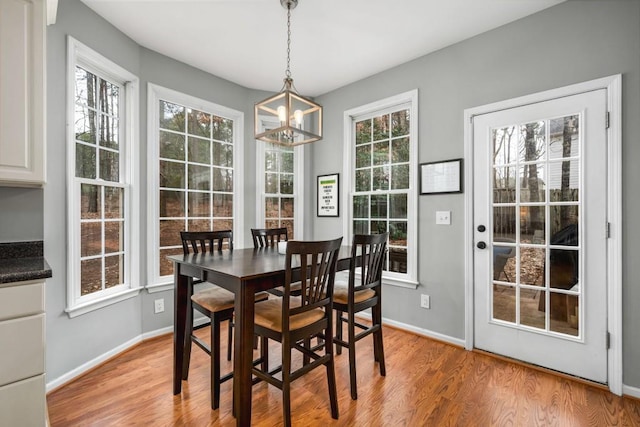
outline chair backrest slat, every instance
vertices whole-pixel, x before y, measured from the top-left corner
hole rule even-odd
[[[309,242],[289,241],[287,247],[283,307],[283,322],[288,322],[290,316],[321,307],[328,311],[332,300],[338,254],[342,240],[341,237],[334,240]],[[299,307],[289,308],[290,286],[294,278],[291,270],[295,267],[293,260],[300,261],[300,280],[302,285],[301,302]]]
[[[219,251],[223,250],[225,238],[227,241],[228,249],[233,250],[233,232],[230,230],[224,230],[222,231],[200,231],[192,232],[184,231],[180,232],[184,254],[186,255],[193,251],[194,254],[201,253],[212,252],[215,250]]]
[[[352,250],[352,255],[349,273],[349,296],[351,299],[354,293],[361,290],[374,288],[380,286],[382,277],[382,272],[386,257],[388,233],[380,233],[382,234],[360,235],[355,235],[353,239]],[[355,274],[359,264],[361,271],[360,279],[358,285],[355,284]]]
[[[281,241],[288,241],[288,233],[287,228],[283,227],[281,228],[259,229],[251,229],[252,236],[254,245],[254,248],[265,247],[270,247],[277,246],[277,243]]]

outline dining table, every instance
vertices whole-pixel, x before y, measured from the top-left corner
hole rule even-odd
[[[183,348],[186,338],[186,312],[191,306],[190,302],[192,277],[214,284],[235,293],[234,318],[235,336],[233,366],[234,388],[234,412],[237,426],[250,426],[251,422],[254,319],[255,294],[283,285],[285,276],[285,255],[278,252],[277,247],[263,247],[225,250],[194,254],[167,256],[174,264],[174,330],[173,353],[173,395],[181,393],[183,373]],[[337,270],[348,270],[351,258],[351,246],[341,246],[337,262]],[[292,269],[296,267],[295,256],[292,260]]]

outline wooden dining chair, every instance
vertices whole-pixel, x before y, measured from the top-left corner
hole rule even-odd
[[[192,343],[204,350],[210,357],[211,397],[211,407],[216,410],[219,406],[220,394],[220,384],[232,378],[232,372],[221,377],[220,370],[220,326],[222,322],[229,321],[228,332],[228,344],[227,359],[231,361],[231,354],[233,331],[232,323],[235,298],[233,293],[217,286],[193,293],[193,285],[204,281],[197,279],[189,278],[188,288],[191,295],[187,309],[187,331],[184,346],[184,358],[183,379],[187,381],[189,368]],[[184,254],[206,252],[221,251],[225,245],[225,239],[228,250],[233,250],[233,233],[230,229],[223,231],[189,232],[181,232],[181,236]],[[192,333],[196,330],[209,325],[208,323],[193,327],[193,308],[209,318],[211,327],[211,341],[209,345]],[[256,301],[267,299],[268,295],[260,292],[256,297]]]
[[[251,229],[252,236],[253,240],[254,248],[265,247],[277,247],[278,242],[284,241],[288,241],[288,232],[286,226],[281,228]]]
[[[286,227],[281,228],[261,229],[251,229],[252,236],[253,240],[254,248],[272,247],[277,248],[279,242],[288,241],[288,232]],[[283,286],[279,286],[268,290],[268,292],[274,295],[282,297],[284,294]],[[293,283],[291,287],[291,295],[301,295],[301,283]]]
[[[336,353],[341,355],[342,347],[347,347],[349,355],[351,398],[357,400],[356,359],[355,346],[357,341],[373,333],[374,360],[379,363],[379,369],[382,376],[386,376],[382,336],[381,287],[382,271],[386,255],[388,233],[367,235],[355,235],[353,240],[348,282],[337,281],[335,285],[333,308],[337,311],[336,334],[333,340],[336,345]],[[371,325],[368,326],[356,321],[355,314],[370,308],[372,317]],[[343,340],[343,321],[347,326],[347,340]],[[356,273],[359,269],[360,277],[356,279]],[[359,331],[356,335],[356,327]]]
[[[317,367],[324,365],[326,369],[332,418],[338,419],[337,396],[332,343],[332,300],[337,260],[342,238],[333,240],[313,242],[289,241],[287,247],[285,266],[284,296],[259,302],[255,306],[255,333],[261,337],[261,354],[262,364],[253,368],[252,372],[257,378],[281,389],[283,394],[283,418],[285,426],[291,426],[291,382]],[[270,371],[268,364],[268,339],[281,342],[282,366]],[[303,366],[292,371],[292,350],[296,350],[304,356]],[[321,336],[324,340],[324,346],[311,348],[305,344],[313,336]],[[291,296],[291,283],[302,282],[302,294],[298,296]],[[273,372],[281,372],[281,379],[277,378]]]

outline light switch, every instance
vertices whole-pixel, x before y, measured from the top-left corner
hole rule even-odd
[[[436,211],[436,224],[441,225],[450,225],[451,223],[451,211]]]

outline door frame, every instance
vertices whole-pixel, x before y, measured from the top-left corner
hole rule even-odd
[[[464,137],[465,179],[464,188],[473,189],[474,176],[473,153],[473,116],[490,113],[600,89],[607,90],[607,110],[609,114],[609,126],[607,130],[607,216],[610,229],[610,236],[607,240],[607,326],[610,337],[610,344],[607,354],[608,385],[611,392],[617,395],[622,395],[622,215],[622,189],[621,124],[622,102],[621,97],[622,75],[618,74],[593,80],[468,109],[464,110],[465,133]],[[465,349],[472,350],[474,346],[474,232],[473,191],[466,191],[464,196],[465,228],[464,236],[465,290]]]

